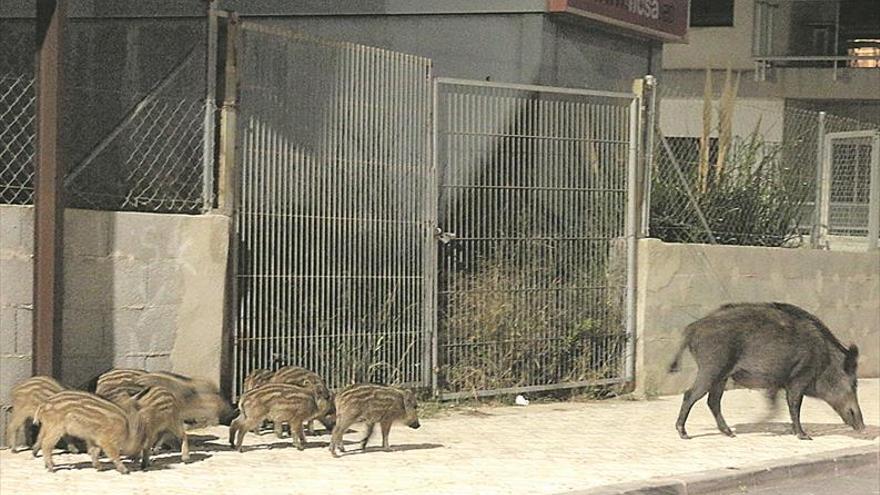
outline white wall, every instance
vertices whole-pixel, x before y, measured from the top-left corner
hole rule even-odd
[[[730,65],[733,70],[750,70],[754,68],[752,57],[752,41],[754,10],[753,0],[734,0],[734,25],[730,27],[690,27],[688,31],[688,44],[663,44],[663,69],[703,69],[707,68],[722,69]]]
[[[735,103],[733,119],[733,136],[748,137],[757,127],[766,141],[775,142],[781,141],[783,137],[784,99],[738,98]],[[700,137],[702,132],[702,124],[703,102],[702,98],[662,98],[660,104],[660,126],[664,135],[671,137]],[[713,115],[712,129],[717,131],[717,110]],[[717,132],[713,132],[713,136],[717,136]]]

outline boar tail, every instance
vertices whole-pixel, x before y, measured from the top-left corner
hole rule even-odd
[[[680,361],[688,343],[688,339],[686,337],[682,342],[682,343],[675,356],[673,361],[669,366],[668,370],[671,374],[680,371]]]

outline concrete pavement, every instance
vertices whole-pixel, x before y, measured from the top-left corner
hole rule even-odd
[[[727,422],[737,431],[737,438],[721,436],[703,399],[695,405],[687,425],[693,440],[680,440],[673,426],[680,403],[679,395],[643,401],[615,400],[534,404],[524,407],[487,407],[455,411],[423,420],[419,431],[396,425],[391,433],[392,452],[377,450],[378,436],[367,453],[355,451],[336,460],[326,451],[328,436],[309,437],[310,447],[301,452],[291,447],[289,439],[278,439],[270,434],[246,436],[244,454],[228,450],[226,427],[216,427],[192,432],[192,463],[182,465],[176,452],[157,456],[153,470],[123,476],[109,469],[96,473],[90,466],[87,455],[56,454],[57,473],[45,472],[42,459],[33,459],[28,452],[0,451],[0,490],[1,494],[58,493],[211,493],[433,493],[559,493],[595,490],[621,483],[633,484],[702,472],[733,472],[801,456],[833,456],[842,449],[880,449],[880,380],[862,380],[858,391],[867,429],[856,433],[843,424],[829,406],[818,400],[806,399],[802,412],[802,423],[815,440],[805,442],[789,434],[787,412],[783,406],[770,418],[760,391],[732,390],[725,394],[722,405]],[[349,433],[345,439],[355,442],[360,433]]]

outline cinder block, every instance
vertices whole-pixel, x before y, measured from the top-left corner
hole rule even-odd
[[[166,355],[149,356],[145,358],[145,369],[149,371],[171,371],[171,365],[170,354]]]
[[[15,207],[4,205],[0,205],[0,249],[8,250],[18,252],[22,251],[22,241],[21,222],[22,212],[20,207]]]
[[[112,260],[104,258],[67,257],[65,261],[64,286],[65,308],[90,309],[107,308],[111,306],[113,293]]]
[[[112,287],[112,308],[142,308],[146,306],[146,294],[147,290],[146,271],[147,266],[143,260],[113,258],[111,283]]]
[[[65,359],[69,356],[83,357],[88,356],[101,356],[112,352],[104,342],[104,336],[106,324],[105,319],[105,310],[65,309],[63,316],[63,330],[62,335],[63,339],[62,350]]]
[[[34,239],[34,207],[21,207],[25,209],[20,217],[21,225],[21,246],[24,253],[33,253]]]
[[[115,355],[113,358],[113,367],[118,368],[122,368],[145,369],[145,356],[129,355]]]
[[[33,331],[33,313],[32,309],[26,308],[16,308],[16,353],[23,355],[29,355],[32,353]]]
[[[183,295],[183,283],[184,281],[183,270],[177,261],[163,260],[151,263],[147,268],[146,275],[147,282],[146,299],[148,306],[154,306],[180,303]]]
[[[112,335],[113,335],[115,353],[123,355],[133,353],[161,353],[170,352],[174,344],[177,325],[177,309],[174,305],[141,309],[122,309],[114,311]]]
[[[108,212],[88,210],[68,209],[65,213],[65,232],[64,255],[69,256],[105,257],[109,255],[110,234],[110,217],[112,213]]]
[[[11,307],[0,307],[0,355],[16,354],[16,309]]]
[[[31,358],[28,356],[0,356],[0,403],[9,403],[9,395],[13,386],[23,380],[31,376]]]
[[[32,304],[33,276],[33,264],[32,260],[24,258],[11,258],[9,259],[0,259],[0,306],[24,306]]]
[[[175,257],[180,249],[180,217],[176,215],[159,215],[136,213],[115,213],[111,220],[111,230],[113,234],[111,241],[111,251],[114,256],[121,257],[128,257],[144,260],[153,260],[171,258]]]

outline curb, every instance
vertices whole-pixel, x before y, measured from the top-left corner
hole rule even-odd
[[[740,488],[754,488],[773,482],[806,478],[830,472],[838,473],[871,464],[880,463],[880,446],[875,445],[837,450],[776,460],[740,469],[717,469],[670,477],[654,478],[642,481],[611,485],[580,491],[566,492],[566,495],[703,495],[716,494],[725,490],[734,491]]]

